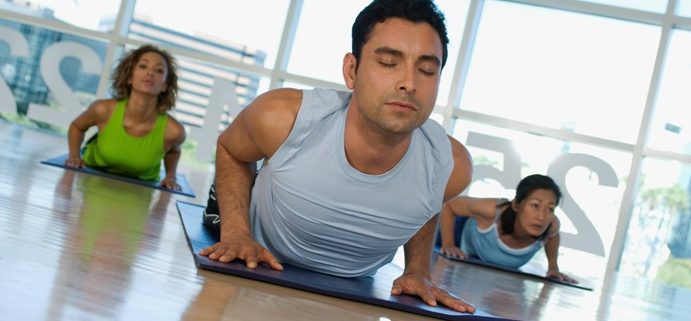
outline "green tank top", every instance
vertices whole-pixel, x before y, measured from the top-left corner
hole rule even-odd
[[[108,122],[95,139],[86,144],[82,158],[87,166],[104,170],[110,173],[131,177],[143,180],[151,180],[156,181],[160,179],[161,161],[165,155],[164,146],[164,133],[167,121],[167,114],[158,115],[154,128],[147,134],[141,137],[130,136],[125,130],[123,123],[127,100],[117,101],[116,107]]]

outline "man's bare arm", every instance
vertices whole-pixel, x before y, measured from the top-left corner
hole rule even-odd
[[[252,104],[242,111],[229,127],[218,137],[217,145],[215,186],[221,224],[221,241],[201,251],[200,254],[205,255],[212,259],[227,262],[237,259],[244,260],[249,268],[256,267],[257,263],[266,262],[274,269],[281,270],[282,267],[271,253],[258,244],[252,237],[249,225],[249,213],[250,195],[256,170],[256,161],[265,158],[269,159],[287,137],[294,123],[302,96],[301,92],[294,90],[276,90],[258,97]]]
[[[444,202],[448,201],[462,193],[471,183],[473,170],[472,165],[472,158],[466,147],[455,139],[456,138],[449,137],[451,144],[452,152],[454,160],[454,168],[447,184],[444,196]]]
[[[396,295],[404,293],[418,296],[429,305],[436,306],[438,302],[457,311],[474,313],[475,308],[454,295],[436,285],[431,281],[430,270],[430,262],[432,245],[438,218],[438,214],[427,222],[404,246],[406,264],[404,274],[395,280],[392,289],[392,294]],[[454,162],[454,167],[446,187],[444,201],[449,200],[459,194],[467,187],[471,180],[472,166],[470,155],[463,145],[450,137]]]
[[[473,313],[475,308],[446,290],[433,283],[430,274],[430,261],[432,244],[437,222],[437,215],[431,219],[404,245],[405,257],[405,269],[403,275],[394,281],[392,289],[392,294],[397,295],[406,294],[419,296],[427,305],[435,306],[439,303],[452,309],[462,312],[468,312]]]

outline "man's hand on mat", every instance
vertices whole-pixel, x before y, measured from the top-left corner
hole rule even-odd
[[[67,167],[76,168],[80,168],[84,167],[84,161],[78,156],[74,157],[70,156],[65,160],[65,164]]]
[[[282,271],[283,267],[273,255],[249,236],[235,236],[235,237],[217,243],[200,251],[200,255],[206,256],[210,259],[222,262],[230,262],[237,259],[245,261],[248,268],[254,268],[260,263],[265,263],[275,270]]]
[[[176,177],[177,176],[173,175],[171,176],[167,176],[160,182],[160,186],[164,188],[176,191],[180,191],[181,189],[180,185],[176,182]]]
[[[391,294],[396,295],[406,294],[420,297],[422,301],[431,306],[436,306],[440,303],[445,306],[457,311],[462,312],[475,313],[475,308],[446,290],[441,288],[433,283],[429,278],[418,274],[411,273],[407,273],[394,280]]]
[[[461,258],[459,259],[464,259],[467,257],[466,255],[460,248],[453,245],[449,245],[451,246],[441,246],[440,251],[443,255],[450,257]]]
[[[576,284],[578,283],[578,281],[562,273],[557,269],[549,269],[546,275],[547,278],[550,278],[569,283]]]

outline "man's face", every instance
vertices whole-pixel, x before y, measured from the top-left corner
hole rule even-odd
[[[344,60],[344,75],[348,88],[354,90],[350,108],[357,108],[364,119],[385,132],[399,134],[409,132],[423,124],[428,118],[434,107],[436,100],[440,78],[442,53],[442,44],[437,32],[428,24],[423,22],[415,23],[399,18],[389,18],[383,22],[376,24],[362,49],[360,61],[355,61],[353,54],[348,54]]]

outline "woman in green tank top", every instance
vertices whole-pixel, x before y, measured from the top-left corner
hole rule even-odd
[[[181,154],[181,145],[185,139],[185,131],[182,125],[167,113],[174,106],[177,94],[177,84],[176,63],[173,57],[167,52],[151,45],[145,45],[126,54],[119,62],[111,78],[113,99],[96,100],[70,124],[68,135],[69,156],[64,165],[71,167],[80,167],[87,166],[101,169],[111,173],[146,180],[161,180],[161,186],[170,189],[179,190],[180,186],[176,183],[176,170]],[[82,151],[81,147],[85,133],[91,126],[98,126],[98,135],[88,142]],[[165,171],[165,177],[160,177],[161,160],[163,160]]]

